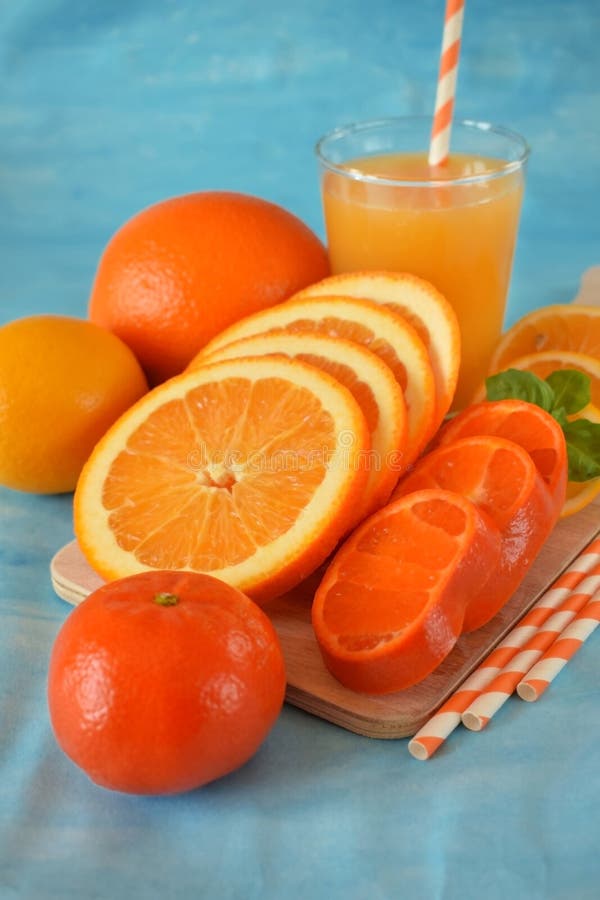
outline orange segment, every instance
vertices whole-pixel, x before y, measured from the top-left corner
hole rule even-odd
[[[415,330],[404,318],[372,301],[336,296],[324,296],[299,300],[291,300],[242,320],[225,330],[206,346],[193,363],[206,359],[218,349],[248,336],[281,330],[298,334],[321,334],[353,341],[367,348],[389,366],[404,392],[408,416],[408,435],[405,460],[407,464],[416,458],[435,430],[436,400],[434,376],[425,345]]]
[[[565,441],[561,426],[551,415],[536,405],[517,399],[507,399],[499,401],[486,401],[471,405],[448,421],[439,432],[435,442],[439,445],[446,445],[460,438],[481,435],[495,435],[515,442],[528,452],[554,498],[557,512],[561,511],[564,503],[568,468]]]
[[[362,410],[371,436],[371,452],[364,462],[368,477],[363,499],[357,510],[357,522],[384,504],[389,497],[403,468],[402,462],[407,431],[406,407],[403,393],[390,368],[374,354],[362,346],[351,341],[318,334],[297,334],[281,332],[255,335],[217,349],[211,354],[210,361],[236,358],[242,356],[262,356],[272,354],[280,354],[303,361],[328,373],[348,389]],[[202,358],[197,359],[189,368],[197,367],[202,364]]]
[[[360,459],[371,448],[364,416],[348,390],[327,374],[297,360],[266,357],[223,361],[174,378],[153,390],[121,418],[100,441],[82,473],[75,496],[75,531],[83,551],[93,568],[108,581],[151,568],[207,572],[263,601],[294,586],[319,565],[351,525],[367,479]]]
[[[476,436],[455,440],[428,453],[399,484],[392,499],[426,488],[441,488],[468,498],[494,521],[501,533],[501,553],[499,563],[489,574],[489,578],[480,594],[467,607],[463,629],[470,632],[488,622],[510,598],[520,583],[556,523],[559,514],[555,501],[528,453],[512,441],[494,436]]]
[[[402,316],[414,327],[427,348],[435,378],[437,420],[438,426],[450,408],[457,384],[460,361],[460,331],[455,311],[447,299],[429,282],[413,274],[378,271],[365,271],[340,274],[328,277],[298,292],[292,299],[296,299],[326,295],[340,295],[374,301]]]
[[[461,632],[465,610],[471,599],[477,595],[499,557],[500,537],[496,526],[466,498],[441,490],[422,490],[398,499],[367,519],[342,546],[329,566],[315,596],[312,609],[313,628],[326,666],[339,681],[353,690],[381,694],[403,689],[422,680],[449,654]]]
[[[510,328],[502,336],[490,362],[490,372],[497,372],[509,367],[513,360],[536,353],[560,350],[580,353],[600,359],[600,307],[571,304],[543,306],[531,312],[521,318]]]

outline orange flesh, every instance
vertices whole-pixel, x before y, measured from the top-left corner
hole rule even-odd
[[[327,628],[336,634],[339,646],[351,651],[372,649],[397,637],[417,618],[446,579],[448,570],[454,565],[462,543],[460,538],[465,528],[465,518],[460,510],[441,500],[436,500],[401,509],[387,517],[384,529],[377,523],[360,538],[352,552],[341,559],[336,571],[336,582],[324,599],[323,620]],[[387,557],[385,567],[381,565],[381,556]]]
[[[289,333],[307,333],[326,334],[332,337],[338,337],[353,341],[366,347],[374,353],[390,367],[403,390],[406,390],[407,382],[407,375],[405,367],[399,359],[391,345],[383,339],[376,336],[372,330],[359,323],[331,316],[327,316],[319,320],[315,319],[298,319],[286,325],[285,331]]]
[[[327,459],[335,444],[333,420],[310,391],[273,377],[252,382],[243,378],[231,378],[191,389],[183,399],[172,400],[149,415],[128,440],[126,449],[114,459],[104,484],[102,503],[110,511],[109,524],[120,547],[134,554],[140,564],[163,569],[193,568],[209,571],[240,562],[291,528],[325,476]]]
[[[313,365],[329,374],[350,390],[364,414],[368,429],[372,433],[376,430],[379,419],[379,409],[370,386],[358,378],[356,374],[352,368],[339,362],[327,359],[319,355],[307,353],[301,353],[295,357],[308,364]]]
[[[481,402],[471,407],[450,421],[440,434],[440,443],[444,445],[459,438],[488,434],[511,440],[526,450],[555,498],[559,509],[563,505],[567,463],[565,446],[561,428],[555,420],[536,405],[517,400]]]
[[[521,325],[517,322],[507,333],[504,339],[507,347],[502,351],[500,346],[493,359],[494,368],[498,370],[508,367],[511,360],[534,353],[556,350],[572,351],[598,358],[600,354],[600,313],[595,309],[579,309],[575,305],[567,307],[550,306],[536,314],[532,321]]]
[[[414,490],[436,486],[459,494],[468,498],[492,517],[501,529],[506,525],[520,505],[531,480],[531,470],[524,465],[526,458],[489,441],[470,439],[470,442],[462,442],[457,450],[453,444],[441,448],[422,458],[415,468],[399,486],[398,495]]]

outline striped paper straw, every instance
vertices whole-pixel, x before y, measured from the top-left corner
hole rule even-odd
[[[531,609],[473,673],[425,725],[417,733],[408,744],[409,753],[421,761],[431,757],[461,722],[462,715],[472,703],[491,683],[523,646],[537,634],[539,628],[569,597],[588,572],[596,565],[600,564],[600,539],[595,539],[556,580]]]
[[[462,715],[462,723],[471,730],[480,732],[514,692],[518,683],[527,675],[534,664],[538,662],[544,653],[600,588],[600,562],[592,569],[590,574],[580,582],[576,592],[571,593],[558,609],[526,644],[520,652],[512,659]]]
[[[538,699],[562,670],[570,659],[578,652],[582,645],[598,626],[600,622],[600,591],[594,597],[573,620],[529,672],[526,678],[517,685],[517,693],[523,699],[530,702]]]
[[[447,160],[449,153],[451,131],[459,61],[464,7],[464,0],[447,0],[446,5],[442,44],[434,113],[428,160],[431,166],[442,164]]]

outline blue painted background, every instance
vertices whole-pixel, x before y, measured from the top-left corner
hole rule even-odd
[[[429,765],[410,759],[404,742],[369,742],[287,706],[260,754],[239,772],[192,795],[151,800],[114,795],[94,787],[58,751],[49,732],[45,703],[45,673],[51,641],[68,611],[49,588],[47,560],[72,535],[70,497],[36,498],[0,490],[0,898],[55,898],[353,898],[572,900],[597,899],[600,873],[595,832],[600,791],[599,649],[593,640],[561,676],[561,682],[536,706],[510,702],[484,734],[458,733]],[[110,234],[135,211],[168,195],[217,187],[254,193],[286,206],[323,234],[312,146],[319,135],[338,123],[390,114],[429,113],[433,107],[443,7],[441,0],[383,0],[332,2],[113,0],[75,3],[64,0],[3,0],[0,7],[0,322],[42,310],[84,315],[97,259]],[[523,132],[533,148],[507,321],[533,307],[574,297],[582,270],[600,262],[600,63],[600,6],[596,0],[469,0],[464,31],[456,115],[491,120]]]

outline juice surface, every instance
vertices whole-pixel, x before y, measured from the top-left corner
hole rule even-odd
[[[486,376],[489,359],[502,329],[523,189],[523,170],[495,176],[488,173],[498,172],[499,160],[455,153],[444,166],[429,167],[425,153],[411,154],[398,153],[364,157],[347,162],[344,169],[382,178],[403,180],[402,184],[371,183],[328,171],[323,176],[323,202],[331,266],[334,273],[372,269],[412,272],[432,282],[451,302],[459,318],[462,340],[461,371],[453,409],[459,409],[468,404]],[[483,176],[489,177],[466,184],[457,184],[450,179]],[[449,184],[427,185],[432,180]]]

